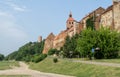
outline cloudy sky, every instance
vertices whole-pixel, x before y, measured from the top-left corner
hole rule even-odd
[[[106,8],[112,4],[112,0],[0,0],[0,53],[7,55],[12,52],[18,50],[19,47],[30,41],[35,42],[33,41],[37,41],[38,36],[42,34],[43,38],[47,37],[47,35],[51,32],[55,33],[53,34],[58,34],[58,33],[66,28],[66,21],[68,17],[70,11],[72,11],[73,16],[78,22],[83,17],[95,9],[96,9],[101,6],[102,7]]]

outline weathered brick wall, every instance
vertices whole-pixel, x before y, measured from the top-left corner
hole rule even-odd
[[[50,49],[53,48],[53,42],[55,37],[53,33],[50,33],[48,37],[46,38],[44,47],[43,52],[43,54],[47,54]]]

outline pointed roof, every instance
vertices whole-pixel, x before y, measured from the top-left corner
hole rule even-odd
[[[72,13],[70,11],[69,17],[67,21],[74,21],[74,18],[72,18]]]

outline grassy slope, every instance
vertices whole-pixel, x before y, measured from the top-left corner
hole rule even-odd
[[[32,63],[30,64],[30,68],[44,72],[56,73],[60,74],[69,75],[80,77],[120,77],[120,68],[115,68],[106,66],[92,65],[79,63],[75,63],[64,60],[59,60],[59,62],[57,63],[53,63],[52,59],[50,58],[49,58],[45,59],[45,60],[41,62],[36,64],[37,63]]]
[[[10,69],[12,65],[13,66],[19,66],[19,63],[15,61],[0,61],[0,70]]]
[[[120,63],[120,59],[94,59],[96,60],[91,60],[97,62],[101,62],[114,63]],[[89,59],[83,58],[85,59],[81,58],[83,59],[79,58],[74,58],[71,60],[79,60],[86,61],[90,61]]]

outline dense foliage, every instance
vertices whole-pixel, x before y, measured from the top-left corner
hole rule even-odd
[[[4,55],[2,54],[0,54],[0,61],[4,60]]]
[[[62,49],[60,50],[63,51],[63,56],[68,58],[77,57],[78,57],[79,54],[76,50],[77,43],[78,35],[77,33],[75,36],[71,37],[67,36],[66,39],[66,41]]]
[[[120,33],[116,32],[117,31],[112,31],[106,28],[101,28],[100,30],[96,31],[95,31],[91,29],[87,29],[82,31],[81,35],[80,35],[78,40],[77,41],[77,51],[79,51],[81,55],[83,55],[85,57],[89,56],[90,54],[91,56],[92,51],[91,53],[92,48],[97,48],[101,49],[99,51],[95,51],[94,54],[95,58],[114,58],[118,57],[118,54],[120,50]]]
[[[58,62],[58,59],[57,58],[53,58],[53,62],[56,63]]]
[[[56,49],[51,49],[48,51],[48,55],[53,55],[54,54],[58,55],[60,51]]]
[[[37,42],[30,42],[19,48],[19,50],[14,52],[10,54],[5,58],[8,60],[12,60],[25,61],[31,61],[35,56],[36,55],[40,55],[42,53],[44,45],[44,39],[43,41],[39,43]]]
[[[47,56],[46,54],[42,54],[38,55],[35,55],[32,61],[36,63],[37,63],[45,59]]]
[[[93,17],[91,17],[86,20],[86,24],[87,28],[90,28],[94,30],[95,29],[95,25],[94,22],[95,18]]]

